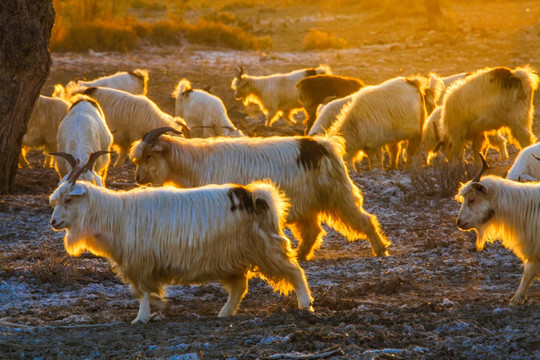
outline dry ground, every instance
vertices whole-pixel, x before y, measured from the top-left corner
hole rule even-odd
[[[110,271],[106,260],[89,255],[69,259],[62,246],[63,233],[55,233],[48,224],[52,210],[46,201],[59,180],[53,170],[40,168],[44,156],[34,151],[29,158],[34,168],[19,170],[17,195],[0,197],[0,322],[21,325],[17,327],[0,326],[0,358],[95,358],[250,359],[282,354],[311,354],[339,346],[342,351],[329,357],[335,359],[540,359],[540,285],[532,285],[526,305],[512,309],[506,304],[517,287],[523,270],[520,261],[509,251],[494,243],[481,252],[475,252],[472,235],[458,231],[454,221],[460,206],[452,198],[429,197],[411,183],[409,171],[367,171],[364,164],[353,178],[363,191],[366,209],[376,215],[392,244],[390,258],[373,258],[367,242],[348,243],[341,235],[330,230],[314,260],[302,264],[315,299],[314,314],[297,310],[295,296],[285,297],[274,294],[266,284],[256,279],[251,280],[249,292],[235,317],[220,319],[216,317],[227,296],[219,284],[170,288],[171,309],[168,313],[155,312],[149,324],[132,326],[129,322],[136,316],[138,304],[126,288]],[[50,95],[54,84],[76,78],[92,78],[125,69],[146,68],[150,73],[149,97],[171,114],[175,109],[170,95],[176,82],[184,76],[198,86],[212,85],[212,92],[223,98],[233,121],[248,134],[265,136],[302,133],[301,127],[292,128],[280,120],[271,130],[264,128],[260,114],[246,110],[234,100],[229,86],[236,66],[243,65],[247,73],[266,74],[325,63],[330,65],[336,74],[361,77],[367,83],[377,83],[395,76],[434,72],[444,75],[498,65],[513,67],[529,63],[540,70],[540,27],[537,1],[495,1],[482,8],[477,1],[446,4],[447,23],[438,31],[428,29],[421,13],[388,14],[351,8],[337,11],[305,6],[262,13],[259,27],[274,38],[275,50],[267,53],[245,52],[205,48],[187,44],[180,48],[147,48],[131,53],[54,54],[51,75],[41,93]],[[304,32],[313,27],[334,31],[351,45],[350,49],[307,52],[298,52]],[[128,165],[120,169],[111,169],[106,186],[123,190],[134,185],[134,166]],[[493,152],[489,158],[503,175],[517,153],[513,148],[511,159],[500,164]],[[540,136],[537,115],[534,130]]]

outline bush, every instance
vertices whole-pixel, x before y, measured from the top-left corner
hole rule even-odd
[[[329,33],[315,29],[311,29],[304,38],[303,46],[304,50],[311,50],[318,49],[316,50],[331,49],[340,49],[346,47],[346,41],[342,38],[336,37],[336,35],[332,33]]]

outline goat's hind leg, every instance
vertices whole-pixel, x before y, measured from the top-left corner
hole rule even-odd
[[[524,268],[524,273],[522,277],[520,285],[514,296],[512,298],[508,304],[512,306],[521,305],[525,302],[527,295],[528,290],[532,282],[535,278],[540,276],[540,264],[537,263],[527,262]]]
[[[322,244],[324,235],[326,234],[324,230],[320,225],[318,215],[313,215],[313,217],[308,217],[294,222],[294,223],[289,224],[295,238],[297,239],[299,243],[297,251],[297,257],[301,260],[310,260],[314,255],[314,251],[320,248]]]
[[[221,281],[226,288],[229,294],[228,300],[221,310],[218,316],[221,317],[225,317],[230,316],[235,314],[243,298],[247,292],[248,286],[248,280],[246,274],[241,274],[232,276],[222,280]]]

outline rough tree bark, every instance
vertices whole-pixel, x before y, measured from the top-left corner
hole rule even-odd
[[[35,103],[39,95],[40,90],[48,75],[51,62],[48,46],[55,15],[52,0],[0,0],[0,194],[14,192],[14,182],[21,145],[21,141],[26,130],[26,126]]]

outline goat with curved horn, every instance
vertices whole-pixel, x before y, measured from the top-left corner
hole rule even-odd
[[[64,158],[70,165],[73,170],[75,168],[77,164],[77,160],[70,154],[63,152],[52,152],[48,154],[50,155],[57,156]]]
[[[490,169],[489,165],[488,165],[486,160],[484,156],[479,152],[477,153],[480,158],[482,162],[482,168],[473,179],[471,182],[479,182],[481,179],[482,174],[486,171]]]
[[[177,134],[181,134],[181,132],[171,127],[161,127],[152,130],[148,132],[143,136],[142,141],[148,144],[151,144],[157,141],[158,138],[163,134],[170,131]]]

